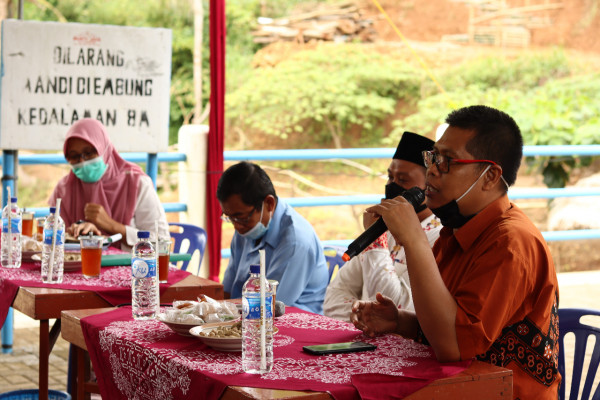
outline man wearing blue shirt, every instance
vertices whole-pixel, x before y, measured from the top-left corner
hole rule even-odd
[[[242,287],[249,276],[249,268],[251,264],[259,264],[259,249],[265,249],[266,274],[267,278],[279,281],[276,298],[289,306],[293,306],[316,313],[323,314],[322,305],[329,279],[328,270],[320,241],[311,225],[299,214],[277,196],[270,178],[258,165],[247,162],[241,162],[232,166],[225,171],[218,183],[217,196],[223,212],[222,219],[233,224],[235,231],[231,244],[231,256],[224,277],[223,284],[226,298],[240,298]]]

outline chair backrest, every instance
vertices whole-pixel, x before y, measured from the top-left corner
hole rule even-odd
[[[600,360],[600,328],[595,326],[585,324],[580,321],[583,316],[600,316],[600,310],[585,309],[559,308],[558,312],[559,316],[559,331],[560,341],[559,364],[558,368],[562,378],[560,390],[560,399],[565,400],[565,387],[567,382],[570,382],[570,389],[569,400],[586,400],[591,399],[596,400],[600,400],[600,385],[596,384],[595,389],[593,385]],[[572,333],[574,336],[574,347],[572,365],[572,373],[569,379],[565,376],[565,335]],[[595,337],[593,349],[586,349],[588,344],[588,340],[591,336]],[[581,399],[579,397],[581,378],[583,374],[585,378]],[[567,338],[567,343],[572,344],[572,338]],[[588,370],[583,370],[585,365]]]
[[[337,270],[343,266],[345,262],[342,258],[342,256],[346,250],[346,248],[341,246],[330,245],[326,245],[324,248],[324,254],[328,265],[329,275],[329,281],[332,280]]]
[[[200,268],[204,254],[207,240],[207,232],[202,228],[195,225],[183,223],[169,223],[171,228],[170,235],[174,242],[173,245],[173,252],[176,253],[183,253],[182,252],[190,254],[194,257],[194,253],[198,252],[199,260],[196,274],[200,274]],[[187,270],[190,261],[183,261],[181,267],[182,270]],[[174,226],[176,230],[172,230]]]

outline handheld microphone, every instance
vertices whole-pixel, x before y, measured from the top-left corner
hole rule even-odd
[[[348,261],[353,257],[359,254],[380,236],[387,231],[387,227],[383,219],[381,217],[367,229],[356,239],[348,246],[348,248],[342,257],[344,261]],[[407,190],[401,195],[416,209],[422,204],[425,199],[424,191],[418,187],[414,187]]]

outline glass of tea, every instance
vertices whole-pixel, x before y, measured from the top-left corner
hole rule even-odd
[[[33,237],[33,232],[34,234],[33,228],[34,228],[33,224],[34,220],[34,212],[24,211],[22,214],[22,234],[29,237]]]
[[[168,279],[169,265],[170,259],[171,241],[162,239],[158,241],[159,263],[159,269],[158,274],[160,283],[167,283]]]
[[[98,278],[100,274],[101,266],[102,245],[105,237],[99,236],[81,236],[80,239],[81,255],[82,273],[85,278]]]
[[[35,239],[39,241],[43,241],[44,227],[45,219],[47,218],[43,217],[37,217],[39,218],[35,218],[36,224],[36,229],[37,233]]]

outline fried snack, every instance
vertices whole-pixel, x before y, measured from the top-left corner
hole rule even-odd
[[[81,253],[79,252],[65,252],[64,255],[64,261],[68,262],[72,262],[81,261]]]
[[[201,337],[202,336],[214,338],[241,338],[242,332],[241,321],[233,325],[227,326],[220,326],[207,332],[200,332]]]

